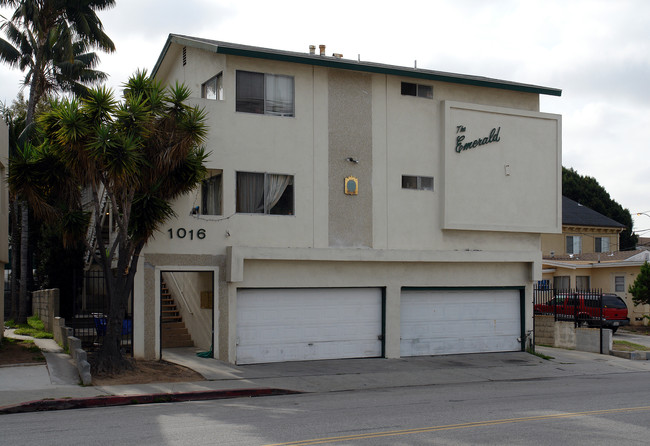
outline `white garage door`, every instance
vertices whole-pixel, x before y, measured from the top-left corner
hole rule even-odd
[[[401,356],[420,356],[467,353],[510,351],[517,351],[521,349],[521,345],[517,338],[521,336],[520,295],[519,290],[403,290],[401,298]]]
[[[237,364],[241,364],[345,358],[377,357],[382,355],[382,297],[380,289],[357,289],[330,288],[326,289],[255,289],[239,290],[237,296]]]

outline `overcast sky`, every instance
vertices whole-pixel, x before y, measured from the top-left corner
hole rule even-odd
[[[595,178],[613,198],[633,213],[650,211],[650,55],[650,0],[434,0],[389,2],[342,0],[315,2],[279,0],[117,0],[117,7],[99,14],[106,31],[116,44],[116,53],[102,54],[99,69],[110,74],[109,86],[117,89],[138,68],[152,69],[170,32],[284,50],[307,52],[310,44],[327,44],[327,54],[342,53],[346,58],[408,66],[437,70],[490,77],[563,89],[562,97],[541,96],[541,111],[563,115],[563,165]],[[20,90],[20,72],[3,65],[0,69],[0,101],[11,102]],[[635,216],[635,230],[650,229],[650,216]]]

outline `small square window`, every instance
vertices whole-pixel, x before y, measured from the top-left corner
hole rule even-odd
[[[433,191],[433,177],[419,177],[420,179],[420,185],[419,189],[424,190],[428,190]]]
[[[434,191],[433,177],[421,176],[413,176],[403,175],[402,178],[402,189],[427,190]]]
[[[403,95],[416,96],[417,94],[417,84],[412,83],[402,82],[401,85],[401,94]]]
[[[417,177],[415,176],[409,176],[403,175],[402,178],[402,188],[405,189],[417,189]]]
[[[401,94],[404,95],[413,96],[430,99],[433,99],[433,87],[430,85],[424,85],[406,82],[401,82]]]
[[[418,89],[417,93],[418,97],[426,98],[431,99],[433,98],[433,88],[432,86],[424,85],[418,85]]]
[[[625,277],[623,276],[615,276],[615,292],[625,292]]]
[[[222,73],[220,73],[207,81],[202,85],[202,97],[207,99],[216,100],[224,100],[223,79]]]

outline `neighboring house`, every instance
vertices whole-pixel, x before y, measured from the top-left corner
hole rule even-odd
[[[542,234],[543,268],[543,280],[556,289],[600,289],[604,292],[617,294],[627,302],[631,324],[645,324],[643,314],[650,314],[650,305],[634,306],[631,295],[627,292],[629,287],[634,281],[644,261],[650,260],[650,251],[639,249],[628,251],[618,251],[619,237],[625,226],[601,214],[566,197],[563,197],[562,234]]]
[[[174,314],[180,312],[192,344],[222,360],[237,364],[297,360],[361,357],[385,357],[521,350],[532,324],[532,291],[534,282],[541,279],[541,233],[561,232],[561,116],[539,112],[540,94],[560,96],[560,90],[493,79],[372,63],[321,54],[288,52],[170,34],[152,74],[165,83],[184,82],[192,91],[191,102],[205,108],[208,118],[209,177],[199,189],[174,203],[177,215],[143,250],[134,287],[134,356],[159,358]]]
[[[8,128],[4,121],[0,120],[0,266],[4,272],[0,276],[0,290],[2,290],[0,294],[0,328],[4,327],[4,312],[5,308],[4,297],[5,282],[4,269],[5,264],[9,263],[8,243],[9,205],[8,188],[6,178],[8,166],[9,140]],[[2,338],[4,330],[0,329],[0,340]]]

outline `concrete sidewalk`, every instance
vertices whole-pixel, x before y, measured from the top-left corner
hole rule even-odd
[[[347,359],[234,366],[215,359],[196,357],[196,349],[171,349],[163,351],[163,359],[190,367],[203,375],[204,381],[184,383],[160,383],[112,386],[80,386],[70,375],[73,365],[69,362],[70,369],[65,364],[65,355],[60,352],[46,351],[48,365],[9,367],[0,368],[0,414],[30,411],[140,403],[259,396],[300,392],[330,392],[414,386],[422,386],[502,381],[547,379],[571,376],[591,376],[618,373],[650,372],[650,361],[632,361],[612,356],[542,347],[538,347],[537,351],[554,358],[547,360],[522,352],[474,354],[394,359]]]

